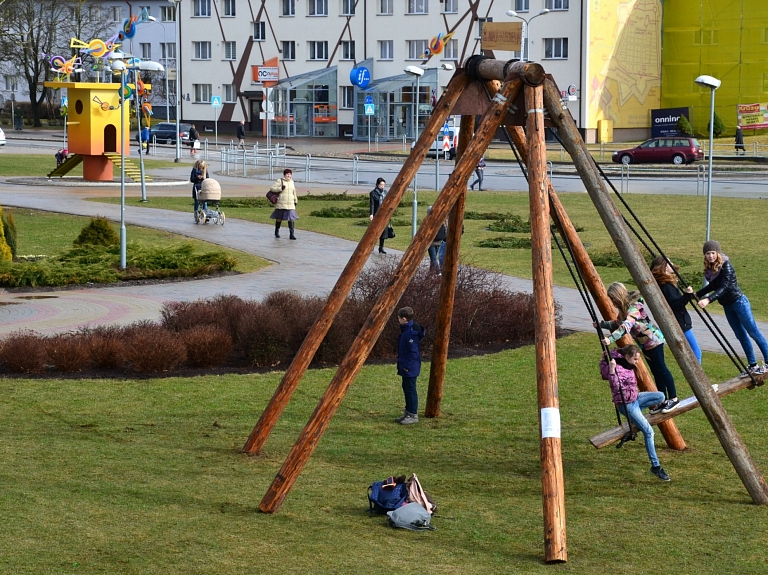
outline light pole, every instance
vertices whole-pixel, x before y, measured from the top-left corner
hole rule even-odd
[[[420,91],[420,77],[424,75],[425,71],[423,68],[411,65],[406,67],[404,70],[405,73],[416,78],[416,88],[414,100],[413,129],[414,127],[414,143],[418,138],[418,111]],[[414,177],[414,195],[412,205],[412,237],[415,237],[417,230],[418,191],[417,190],[417,173]]]
[[[713,144],[714,122],[715,96],[715,92],[720,86],[722,82],[718,79],[707,75],[703,75],[695,78],[695,83],[702,87],[709,88],[711,92],[710,109],[709,136],[708,169],[707,203],[706,218],[706,241],[710,240],[710,226],[713,164]]]
[[[125,85],[126,64],[120,60],[116,60],[111,63],[112,70],[120,73],[121,82],[120,95],[120,154],[121,158],[120,179],[120,201],[121,213],[120,220],[121,224],[120,231],[120,269],[126,269],[126,238],[125,215],[125,128],[125,114],[124,114],[126,83]]]
[[[169,93],[169,84],[168,75],[166,69],[165,77],[166,115],[166,121],[169,122],[170,121],[169,108],[170,108],[169,101],[170,96]],[[163,30],[163,43],[164,49],[167,53],[168,47],[166,35],[166,27],[161,23],[157,21],[155,17],[149,16],[148,20],[152,23],[155,23],[161,26]],[[167,69],[167,57],[166,59],[166,67]]]
[[[176,65],[175,69],[176,73],[175,77],[176,87],[176,156],[174,161],[178,163],[181,157],[180,114],[180,107],[179,70],[180,68],[178,64],[180,56],[180,12],[181,0],[167,0],[175,6],[176,38],[175,36],[176,54]]]
[[[145,176],[143,148],[143,144],[141,136],[141,97],[138,93],[138,90],[134,90],[134,100],[136,104],[139,152],[141,183],[141,202],[147,202]],[[164,72],[163,66],[158,63],[150,61],[142,61],[127,67],[135,73],[134,87],[138,88],[139,70]],[[149,146],[149,142],[146,144]]]
[[[517,18],[525,22],[524,32],[521,44],[521,61],[528,61],[529,51],[527,50],[528,38],[528,28],[531,21],[538,17],[549,13],[550,9],[545,8],[535,15],[528,19],[523,18],[515,10],[509,10],[505,13],[511,17]]]

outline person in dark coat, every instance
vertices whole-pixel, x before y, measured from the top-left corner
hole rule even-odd
[[[709,240],[703,245],[704,259],[704,277],[708,284],[695,293],[699,307],[703,309],[712,302],[717,301],[722,305],[728,322],[734,333],[741,344],[747,358],[748,364],[747,370],[756,374],[768,373],[768,343],[756,324],[748,298],[743,294],[738,285],[735,269],[729,260],[728,256],[722,253],[720,243],[714,240]],[[757,344],[763,356],[763,366],[758,366],[750,336]],[[693,293],[693,289],[689,286],[686,293]],[[706,297],[701,297],[710,294]]]
[[[690,294],[679,292],[677,277],[673,268],[662,255],[652,261],[651,270],[655,279],[674,314],[691,348],[699,363],[702,363],[702,353],[692,329],[692,322],[691,317],[686,307],[691,298]]]
[[[372,221],[375,215],[381,206],[387,193],[385,188],[386,184],[384,178],[379,177],[376,183],[376,187],[369,193],[370,219]],[[382,254],[387,254],[384,250],[384,243],[388,236],[388,226],[384,228],[379,239],[379,245],[378,252]]]
[[[474,190],[474,186],[478,184],[478,190],[483,191],[482,187],[483,183],[484,174],[484,170],[486,167],[486,163],[483,156],[481,157],[477,165],[475,170],[476,178],[470,185],[470,189]]]
[[[207,165],[205,161],[201,160],[197,160],[192,169],[190,177],[190,182],[193,183],[192,194],[194,205],[194,211],[196,218],[199,216],[198,211],[200,203],[197,197],[202,185],[202,181],[208,177]],[[207,202],[203,202],[203,209],[207,209]]]
[[[404,425],[418,423],[418,406],[417,379],[420,373],[421,361],[420,343],[425,335],[425,328],[413,321],[414,314],[411,307],[403,307],[398,312],[398,317],[401,333],[398,344],[398,354],[397,367],[398,373],[402,378],[402,386],[405,398],[405,407],[403,415],[395,421]]]
[[[239,141],[238,144],[238,148],[245,150],[245,121],[241,120],[237,127],[237,137]]]
[[[191,148],[190,149],[190,155],[192,156],[196,153],[199,146],[199,133],[196,129],[194,124],[192,124],[189,133],[189,140]]]
[[[743,128],[739,125],[736,130],[735,139],[735,151],[738,156],[740,150],[743,156],[746,154],[742,129]]]

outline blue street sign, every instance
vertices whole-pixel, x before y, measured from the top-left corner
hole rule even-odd
[[[449,133],[449,126],[447,122],[444,124],[443,131],[444,135],[448,135]]]
[[[373,100],[372,95],[366,95],[365,99],[365,103],[366,105],[371,104],[373,104]]]
[[[375,106],[372,104],[365,104],[365,115],[375,115]]]
[[[223,107],[222,106],[221,97],[219,96],[212,96],[211,99],[211,106],[215,108]]]
[[[351,70],[350,75],[350,79],[351,83],[361,88],[367,87],[370,82],[371,78],[370,72],[367,68],[363,67],[356,67]]]

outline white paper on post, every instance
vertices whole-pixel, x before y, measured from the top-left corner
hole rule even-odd
[[[560,413],[559,408],[550,407],[541,409],[541,434],[542,438],[546,438],[550,437],[557,438],[561,438],[561,430]]]

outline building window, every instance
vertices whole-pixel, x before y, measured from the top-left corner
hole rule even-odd
[[[491,17],[487,18],[479,18],[478,21],[478,34],[477,38],[480,39],[482,38],[482,32],[483,26],[485,22],[492,22],[494,18]]]
[[[407,0],[407,14],[428,14],[428,0]]]
[[[351,16],[355,14],[355,0],[342,0],[341,14],[347,16]]]
[[[109,8],[109,14],[113,22],[123,22],[122,13],[122,6],[113,6]]]
[[[17,89],[17,85],[16,78],[12,76],[8,75],[4,75],[5,85],[5,90],[11,91],[15,92]]]
[[[327,16],[328,14],[327,0],[308,0],[308,16]]]
[[[393,0],[379,0],[379,10],[378,15],[393,15]]]
[[[545,5],[546,8],[552,10],[569,10],[569,0],[546,0]]]
[[[194,6],[193,15],[196,17],[211,17],[211,0],[193,0]]]
[[[236,102],[237,93],[236,86],[231,84],[227,84],[223,86],[224,90],[224,102]]]
[[[328,60],[328,41],[311,41],[308,43],[309,47],[309,60]]]
[[[528,12],[530,8],[529,7],[529,0],[515,0],[515,6],[514,10],[517,12]]]
[[[341,60],[355,60],[355,41],[341,41]]]
[[[236,60],[236,41],[224,41],[224,60]]]
[[[568,59],[568,38],[545,38],[544,41],[545,50],[544,59]]]
[[[175,6],[161,6],[161,21],[166,22],[175,22],[176,16],[176,10]]]
[[[223,17],[236,17],[236,0],[223,0],[222,4],[223,6]]]
[[[451,39],[445,46],[443,54],[443,59],[450,60],[458,60],[459,56],[458,40]]]
[[[282,16],[295,16],[295,0],[282,0]]]
[[[101,19],[101,6],[97,5],[91,5],[88,9],[88,15],[89,19],[93,21],[97,21]]]
[[[161,53],[161,58],[166,59],[176,59],[176,43],[160,43]]]
[[[341,109],[353,109],[354,105],[354,86],[341,86]]]
[[[295,60],[295,41],[282,41],[282,60]]]
[[[253,41],[266,41],[266,29],[265,22],[253,22]]]
[[[208,104],[211,100],[212,90],[212,84],[193,84],[194,96],[194,103],[204,103]]]
[[[149,43],[140,43],[140,47],[142,60],[143,59],[148,60],[152,58],[151,51],[151,44]]]
[[[443,0],[443,13],[458,13],[458,0]]]
[[[200,60],[211,60],[211,42],[193,42],[194,50],[194,55],[193,59]]]
[[[412,60],[421,59],[427,48],[428,40],[407,40],[408,48],[408,58],[406,59]]]
[[[383,41],[379,41],[379,49],[380,55],[379,60],[393,60],[393,40],[385,40]]]

